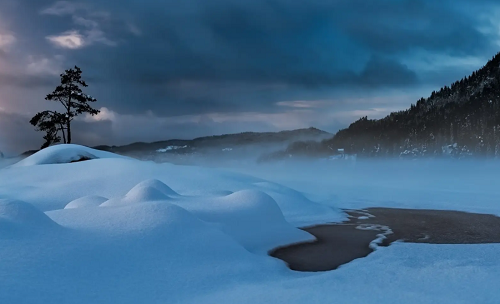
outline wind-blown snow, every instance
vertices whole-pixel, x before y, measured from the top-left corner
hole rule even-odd
[[[499,298],[500,268],[500,245],[429,245],[397,243],[387,248],[380,248],[365,258],[356,260],[332,272],[318,273],[300,273],[289,270],[283,262],[268,256],[266,252],[274,247],[314,239],[296,226],[342,220],[344,216],[334,205],[340,199],[316,203],[294,189],[263,179],[223,170],[143,162],[73,145],[61,145],[40,152],[20,163],[0,170],[0,303],[235,303],[497,303]],[[317,197],[327,197],[333,190],[341,194],[344,189],[332,186],[322,189],[324,182],[308,189],[315,190]],[[85,153],[94,156],[89,162],[67,163]],[[396,191],[393,200],[402,199]],[[301,176],[304,181],[313,176]]]

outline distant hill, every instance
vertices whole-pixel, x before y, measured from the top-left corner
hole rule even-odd
[[[174,139],[149,143],[143,142],[138,142],[121,146],[113,146],[103,145],[92,147],[96,149],[147,160],[151,160],[161,162],[169,162],[185,164],[193,164],[198,163],[204,159],[207,161],[223,161],[240,160],[243,158],[256,160],[261,154],[284,149],[293,142],[300,141],[314,141],[318,142],[332,137],[332,134],[313,127],[308,128],[275,132],[248,132],[201,137],[189,140],[179,139]],[[39,150],[29,150],[19,156],[24,158],[37,152]]]
[[[313,127],[309,128],[277,132],[249,132],[202,137],[196,138],[191,140],[175,139],[149,143],[143,142],[138,142],[127,145],[119,146],[113,146],[103,145],[92,147],[95,149],[102,150],[146,160],[151,160],[161,162],[169,162],[185,164],[192,164],[199,163],[204,157],[206,161],[226,161],[246,159],[257,159],[262,153],[266,154],[278,150],[282,150],[295,141],[320,141],[331,137],[334,135]],[[37,152],[39,150],[31,150],[23,153],[18,157],[24,158]]]
[[[482,68],[474,72],[469,76],[439,90],[432,93],[430,97],[420,99],[407,110],[392,113],[383,119],[374,120],[363,117],[353,123],[347,128],[340,131],[332,138],[319,143],[294,143],[281,152],[273,154],[271,158],[278,158],[286,156],[324,156],[334,154],[339,149],[345,149],[346,153],[369,157],[416,157],[439,156],[470,157],[468,156],[495,157],[500,156],[500,53],[495,56]]]
[[[174,139],[149,143],[143,142],[138,142],[121,146],[113,146],[103,145],[92,147],[96,149],[147,160],[151,160],[161,162],[169,162],[185,164],[193,164],[198,163],[205,158],[205,161],[223,161],[240,160],[243,158],[256,160],[261,154],[284,149],[293,142],[299,141],[314,141],[318,142],[332,137],[332,134],[313,127],[308,128],[275,132],[248,132],[201,137],[189,140],[179,139]],[[20,157],[24,158],[37,152],[39,150],[30,150],[21,154]]]
[[[190,140],[175,139],[155,142],[150,143],[138,142],[122,146],[98,146],[93,148],[123,154],[151,152],[168,153],[184,153],[195,150],[214,149],[232,149],[245,146],[254,145],[259,145],[288,144],[295,141],[306,140],[323,140],[334,135],[312,127],[311,128],[277,132],[249,132],[202,137],[197,138]]]

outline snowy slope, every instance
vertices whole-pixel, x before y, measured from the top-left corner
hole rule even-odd
[[[366,258],[356,260],[332,272],[318,273],[301,273],[290,271],[282,261],[269,257],[266,252],[276,246],[314,239],[294,226],[342,219],[343,215],[335,208],[312,202],[299,192],[267,180],[221,170],[141,162],[74,146],[59,146],[34,157],[28,162],[0,170],[0,303],[267,303],[498,303],[500,276],[499,245],[432,245],[398,244],[378,250]],[[85,162],[67,163],[83,152],[96,157]]]

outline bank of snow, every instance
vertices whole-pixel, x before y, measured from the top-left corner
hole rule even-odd
[[[296,242],[313,240],[312,236],[295,227],[300,225],[340,220],[344,217],[336,208],[312,202],[299,192],[276,183],[246,175],[219,170],[139,161],[72,145],[62,145],[36,153],[31,159],[0,171],[0,303],[288,303],[496,303],[500,276],[499,245],[438,245],[396,244],[388,248],[381,248],[366,258],[356,260],[332,272],[310,274],[290,271],[282,261],[270,257],[265,253],[274,247]],[[77,157],[86,156],[89,161],[70,163]]]

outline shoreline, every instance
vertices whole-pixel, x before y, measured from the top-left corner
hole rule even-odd
[[[440,210],[416,209],[376,208],[370,208],[359,210],[344,210],[348,215],[348,220],[341,223],[325,224],[300,228],[315,236],[317,240],[312,242],[293,244],[276,248],[270,251],[268,255],[285,261],[290,269],[298,271],[307,271],[312,272],[333,270],[356,259],[365,257],[374,251],[377,246],[387,246],[396,241],[415,243],[440,244],[471,244],[500,243],[500,217],[494,215]]]

